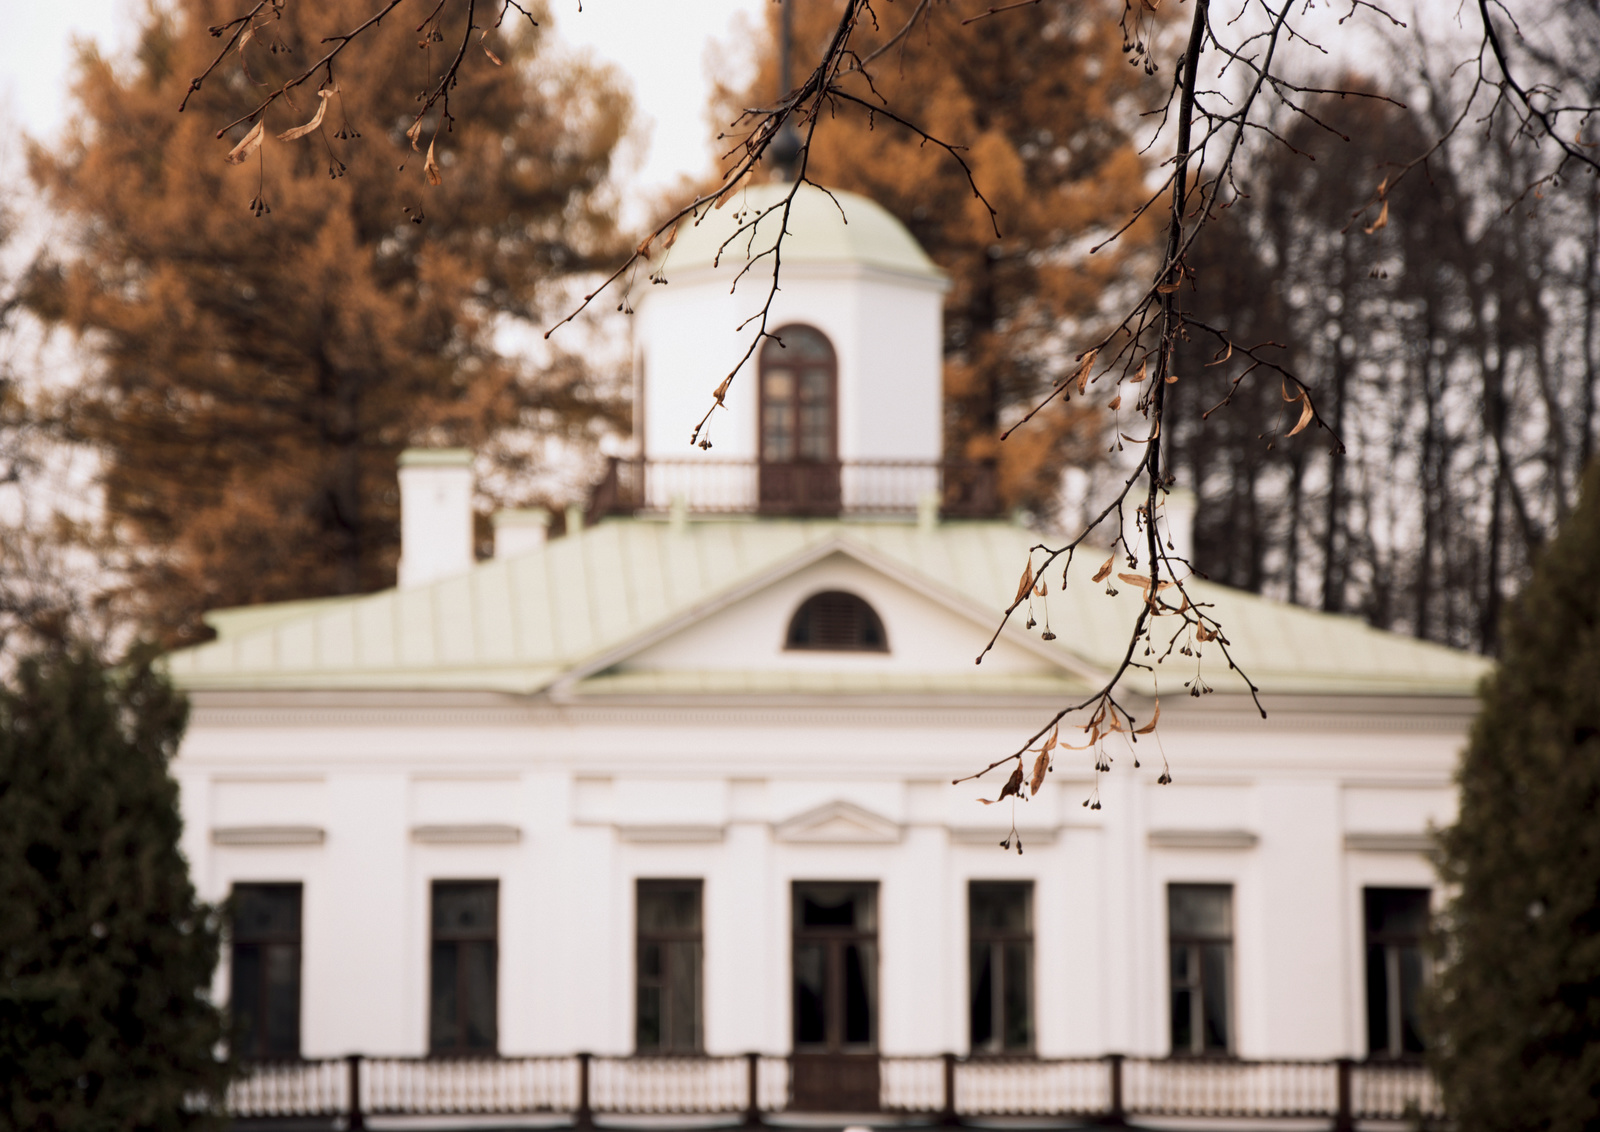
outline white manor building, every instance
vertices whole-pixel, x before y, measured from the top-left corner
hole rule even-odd
[[[414,450],[401,458],[403,552],[397,588],[373,595],[212,612],[217,639],[169,658],[195,709],[178,760],[187,854],[204,898],[234,897],[236,915],[218,988],[239,1019],[238,1051],[255,1059],[303,1059],[301,1085],[237,1095],[241,1114],[342,1109],[354,1104],[339,1056],[369,1058],[358,1106],[390,1112],[592,1110],[629,1064],[702,1076],[705,1104],[676,1094],[657,1107],[780,1110],[1203,1111],[1172,1097],[1206,1065],[1237,1091],[1205,1112],[1378,1112],[1379,1067],[1415,1059],[1415,994],[1426,974],[1420,940],[1435,886],[1427,831],[1452,819],[1454,770],[1485,663],[1474,657],[1198,581],[1270,711],[1263,721],[1213,648],[1198,662],[1211,696],[1184,695],[1196,662],[1181,657],[1127,681],[1128,704],[1143,721],[1162,692],[1161,725],[1097,779],[1089,752],[1065,751],[1037,799],[986,806],[1005,776],[951,785],[1012,749],[1060,706],[1096,688],[1124,650],[1139,591],[1109,597],[1084,558],[1046,600],[1053,641],[1012,621],[981,665],[974,665],[1039,535],[995,516],[985,469],[940,465],[940,273],[901,225],[869,200],[805,188],[797,195],[774,312],[786,349],[763,348],[713,421],[713,453],[686,446],[712,388],[748,344],[729,332],[766,290],[760,279],[728,292],[748,245],[713,259],[738,223],[786,189],[762,185],[681,237],[637,307],[638,457],[615,461],[587,524],[547,540],[541,513],[500,514],[493,560],[472,555],[470,453]],[[1141,1067],[1107,1085],[1092,1060],[1111,1053]],[[1426,1096],[1425,1080],[1411,1070],[1385,1105]],[[1318,1060],[1291,1082],[1253,1063]],[[548,1067],[548,1077],[507,1077],[515,1065]]]

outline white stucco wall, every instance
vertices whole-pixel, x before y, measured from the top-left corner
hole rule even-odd
[[[789,888],[794,880],[877,880],[881,891],[881,1049],[892,1054],[966,1049],[966,883],[973,879],[1031,879],[1035,884],[1037,1049],[1042,1055],[1167,1052],[1165,884],[1221,881],[1235,886],[1237,1051],[1249,1057],[1318,1057],[1363,1053],[1361,886],[1433,883],[1421,852],[1350,848],[1348,833],[1414,834],[1449,818],[1449,780],[1464,723],[1458,716],[1389,717],[1304,705],[1260,724],[1232,712],[1166,709],[1160,736],[1178,783],[1160,788],[1154,747],[1137,773],[1123,756],[1100,784],[1101,811],[1081,807],[1093,784],[1086,757],[1069,754],[1040,799],[1016,807],[1026,853],[999,849],[1012,806],[982,807],[974,799],[999,783],[948,785],[1006,747],[1045,706],[878,705],[550,705],[483,696],[344,698],[276,704],[204,694],[178,763],[195,877],[205,897],[222,898],[237,881],[300,880],[305,886],[303,1046],[306,1055],[425,1052],[429,883],[442,878],[498,879],[501,893],[500,1025],[502,1053],[631,1050],[634,880],[641,877],[703,877],[705,888],[705,1038],[712,1053],[789,1048]],[[835,801],[860,807],[892,831],[886,842],[794,841],[788,821]],[[282,847],[214,845],[211,831],[234,824],[322,827],[324,844]],[[417,844],[416,825],[459,823],[515,824],[522,839],[506,845]],[[1240,848],[1163,848],[1151,840],[1174,830],[1253,833],[1255,844]]]

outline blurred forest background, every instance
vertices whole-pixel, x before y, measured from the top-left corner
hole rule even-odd
[[[0,632],[45,635],[127,624],[170,645],[201,638],[204,609],[378,589],[391,583],[398,544],[394,456],[410,443],[469,444],[481,454],[482,507],[579,501],[605,437],[627,435],[627,377],[597,344],[628,333],[620,316],[546,346],[536,334],[632,242],[620,225],[617,151],[632,126],[625,80],[563,52],[543,30],[503,28],[489,41],[505,65],[465,65],[435,189],[404,135],[415,90],[439,62],[411,36],[376,37],[345,68],[321,130],[229,167],[211,134],[255,83],[304,65],[305,45],[367,13],[363,0],[293,6],[177,115],[174,109],[217,45],[204,29],[234,13],[222,0],[177,0],[148,16],[135,58],[82,60],[74,125],[59,143],[29,147],[31,184],[68,234],[32,258],[7,257],[0,304],[10,342],[0,357],[0,479],[25,486],[72,452],[90,461],[77,480],[93,509],[15,508],[5,515]],[[1600,195],[1591,176],[1530,185],[1535,153],[1508,117],[1474,115],[1435,149],[1466,103],[1457,45],[1394,26],[1330,57],[1347,62],[1320,84],[1365,86],[1396,101],[1332,100],[1253,138],[1238,170],[1242,196],[1202,239],[1183,309],[1243,341],[1268,344],[1309,386],[1346,443],[1341,453],[1319,429],[1276,441],[1285,405],[1277,380],[1259,373],[1234,390],[1197,343],[1178,365],[1169,465],[1198,496],[1195,565],[1215,580],[1458,646],[1494,652],[1501,607],[1573,501],[1600,427]],[[873,196],[901,218],[954,280],[946,305],[947,451],[999,461],[1006,500],[1046,527],[1072,522],[1092,485],[1117,474],[1116,413],[1079,398],[1000,443],[999,434],[1060,377],[1118,301],[1150,275],[1153,233],[1140,227],[1091,256],[1147,193],[1154,160],[1140,151],[1171,76],[1130,64],[1118,28],[1119,0],[1054,4],[964,25],[986,0],[949,0],[874,63],[875,86],[936,135],[959,142],[1000,217],[999,239],[956,165],[885,121],[843,111],[820,124],[808,176]],[[1548,0],[1526,65],[1582,102],[1600,101],[1600,11],[1589,0]],[[777,91],[777,7],[739,44],[708,114],[721,125]],[[72,384],[44,382],[33,369],[39,330],[73,342],[86,361]],[[804,60],[835,17],[833,0],[795,0],[796,50]],[[1426,153],[1390,194],[1386,226],[1369,231],[1351,218],[1378,185]],[[272,130],[312,118],[308,91]]]

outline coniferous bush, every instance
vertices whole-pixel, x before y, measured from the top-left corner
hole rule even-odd
[[[179,847],[178,789],[167,769],[186,724],[187,704],[141,653],[113,671],[80,649],[24,657],[0,693],[0,1127],[31,1130],[168,1129],[206,1126],[229,1069],[215,1054],[224,1032],[221,1012],[206,998],[220,949],[216,911],[198,900]]]
[[[1484,1129],[1576,1130],[1600,1126],[1600,468],[1590,467],[1578,506],[1537,561],[1531,581],[1506,613],[1502,662],[1481,690],[1483,703],[1459,775],[1461,806],[1458,822],[1442,836],[1442,875],[1457,890],[1444,916],[1442,968],[1433,998],[1433,1055],[1449,1109],[1462,1132]]]

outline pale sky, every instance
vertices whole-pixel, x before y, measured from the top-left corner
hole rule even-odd
[[[566,42],[589,49],[598,58],[616,65],[633,83],[641,123],[649,130],[648,149],[634,186],[642,192],[709,169],[706,64],[717,41],[729,42],[740,14],[753,26],[770,0],[699,0],[670,4],[657,0],[582,0],[551,1],[557,32]],[[0,43],[0,162],[15,155],[17,128],[42,140],[54,135],[66,121],[70,109],[67,97],[73,36],[90,38],[111,55],[128,43],[143,0],[12,0],[7,6],[6,32]]]

